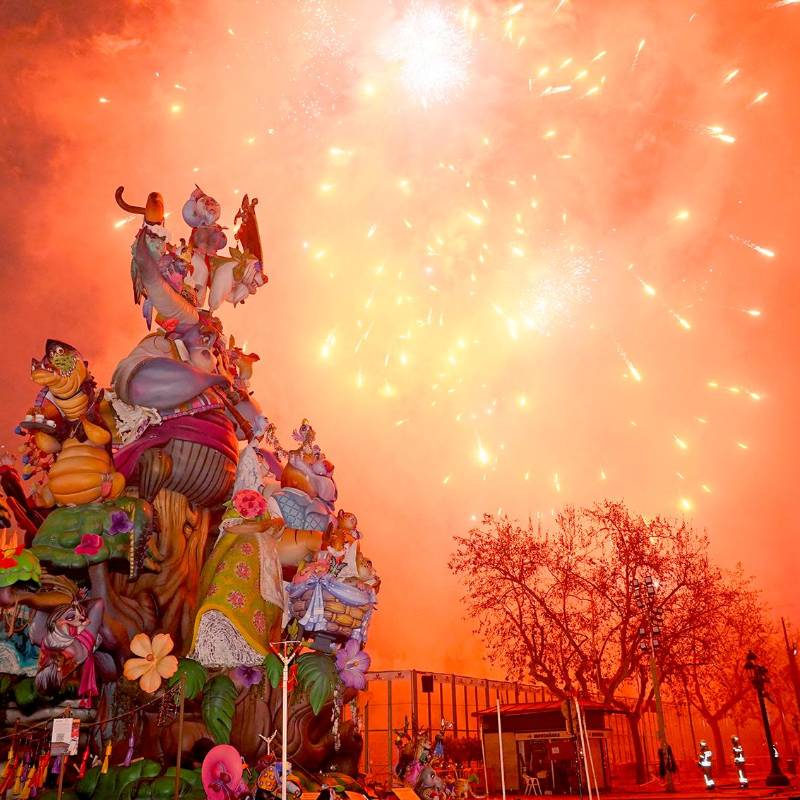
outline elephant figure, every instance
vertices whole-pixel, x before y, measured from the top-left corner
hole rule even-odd
[[[152,501],[162,488],[184,494],[192,504],[208,508],[218,506],[228,497],[233,484],[238,459],[237,428],[257,420],[259,413],[253,399],[229,398],[230,378],[219,370],[222,331],[219,322],[207,312],[200,311],[164,280],[148,242],[148,232],[144,227],[137,237],[133,252],[143,285],[162,317],[172,321],[172,333],[149,334],[117,367],[112,378],[112,387],[116,396],[127,406],[157,410],[160,424],[150,425],[138,439],[123,446],[116,452],[115,463],[129,481],[138,483],[140,495]]]
[[[160,570],[141,576],[124,591],[132,597],[143,592],[156,598],[164,625],[170,625],[177,652],[185,652],[191,641],[194,616],[199,599],[200,575],[212,512],[230,498],[239,458],[238,439],[250,439],[265,423],[256,399],[233,388],[221,325],[208,311],[199,310],[164,278],[157,260],[161,240],[144,225],[132,248],[138,276],[149,300],[153,302],[165,331],[148,335],[118,365],[112,377],[112,406],[133,436],[119,446],[114,455],[115,468],[125,476],[128,485],[136,486],[140,497],[154,504],[159,524],[151,545]],[[144,416],[143,426],[135,421]]]
[[[421,769],[415,783],[414,788],[417,794],[424,800],[433,800],[443,794],[444,790],[444,783],[438,776],[433,768],[429,766],[426,766]]]

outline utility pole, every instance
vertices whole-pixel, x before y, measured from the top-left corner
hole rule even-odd
[[[756,690],[764,729],[765,737],[769,753],[771,767],[766,779],[766,786],[787,786],[791,783],[788,778],[781,770],[779,762],[779,756],[773,740],[765,700],[765,686],[769,682],[768,671],[766,667],[758,663],[756,654],[752,650],[747,653],[744,669],[750,674],[751,682]]]
[[[281,800],[287,800],[288,756],[288,688],[289,666],[297,653],[297,648],[301,643],[297,641],[283,641],[270,644],[272,651],[281,661],[283,665],[282,684],[282,717],[281,740],[282,759],[281,778]]]
[[[174,789],[173,796],[174,800],[179,800],[181,785],[181,764],[183,745],[183,737],[185,713],[185,698],[186,692],[185,675],[181,674],[178,684],[179,702],[177,742],[176,763]]]
[[[657,730],[660,748],[660,756],[663,767],[665,783],[665,792],[672,793],[676,791],[673,778],[674,764],[674,757],[667,738],[665,719],[661,694],[660,675],[657,662],[656,652],[660,646],[660,638],[663,621],[663,611],[656,603],[657,582],[648,574],[644,581],[644,594],[642,590],[642,584],[634,577],[632,584],[635,600],[643,615],[642,623],[638,631],[640,638],[639,648],[643,653],[648,652],[657,719]]]

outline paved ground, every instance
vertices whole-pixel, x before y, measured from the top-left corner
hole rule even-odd
[[[774,800],[789,800],[793,798],[800,800],[800,778],[789,775],[792,786],[776,788],[765,786],[765,776],[756,774],[750,777],[750,788],[740,789],[734,775],[717,777],[717,788],[713,792],[704,790],[700,774],[693,780],[687,778],[676,781],[676,793],[667,795],[662,784],[656,780],[642,786],[616,787],[610,790],[601,792],[601,800],[653,800],[657,796],[679,800],[713,800],[717,798],[751,800],[759,800],[764,797]],[[506,800],[528,800],[529,796],[508,792]],[[576,800],[577,796],[551,796],[545,795],[545,799],[551,797],[555,800]],[[491,796],[489,800],[498,800],[497,796]],[[537,795],[533,800],[541,800]]]
[[[740,789],[737,783],[723,783],[718,784],[714,792],[706,791],[703,787],[685,786],[678,786],[676,793],[669,795],[665,794],[663,787],[633,787],[629,789],[614,789],[600,794],[604,800],[654,800],[654,796],[662,796],[679,800],[713,800],[714,797],[737,798],[744,800],[758,800],[762,798],[784,798],[788,799],[796,797],[800,800],[800,791],[795,787],[774,788],[763,785],[753,784],[747,789]]]

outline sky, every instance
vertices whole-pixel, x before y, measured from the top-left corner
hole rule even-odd
[[[156,189],[164,196],[173,239],[188,235],[178,212],[196,183],[220,202],[229,227],[244,192],[256,197],[269,284],[242,306],[222,311],[226,331],[260,355],[253,386],[284,441],[305,416],[336,470],[341,507],[354,512],[383,582],[369,647],[375,668],[415,668],[496,675],[462,612],[459,586],[446,569],[453,535],[465,533],[484,511],[547,521],[560,505],[619,497],[644,515],[684,516],[710,535],[714,557],[725,566],[742,560],[778,613],[800,622],[794,586],[800,555],[796,493],[798,425],[798,180],[800,3],[783,0],[552,0],[454,3],[338,0],[90,0],[79,4],[1,3],[0,200],[9,213],[0,276],[1,351],[0,440],[14,448],[13,428],[36,394],[28,369],[49,336],[77,346],[102,384],[146,331],[129,284],[129,247],[138,224],[113,203],[118,184],[134,204]]]

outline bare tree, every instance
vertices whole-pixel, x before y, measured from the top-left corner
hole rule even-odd
[[[760,592],[739,565],[736,569],[725,573],[710,573],[703,590],[707,596],[706,605],[711,604],[719,610],[704,619],[702,625],[693,627],[675,642],[672,655],[673,671],[669,678],[674,691],[679,685],[693,707],[700,713],[712,732],[716,753],[716,760],[720,767],[725,768],[729,748],[722,738],[720,724],[725,717],[732,716],[740,720],[759,717],[754,692],[743,666],[745,654],[752,648],[764,656],[766,650],[772,651],[775,632]]]
[[[563,508],[548,530],[530,522],[523,527],[505,517],[484,516],[482,525],[455,539],[456,547],[448,566],[464,582],[466,607],[494,662],[500,662],[514,678],[529,678],[544,685],[555,697],[592,696],[625,714],[630,726],[639,781],[646,780],[645,756],[639,726],[641,716],[653,694],[646,656],[639,647],[641,614],[632,583],[651,575],[658,589],[655,603],[664,614],[664,632],[656,655],[665,678],[675,670],[670,644],[702,624],[703,615],[717,610],[713,602],[705,602],[702,586],[716,573],[707,560],[707,537],[695,533],[686,523],[632,515],[623,503],[606,500],[589,509]]]

